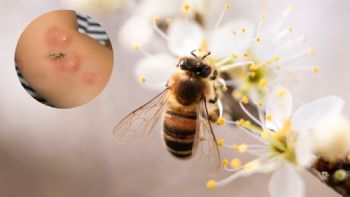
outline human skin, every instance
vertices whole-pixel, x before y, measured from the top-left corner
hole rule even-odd
[[[86,103],[98,95],[107,83],[112,70],[113,62],[113,54],[112,50],[100,44],[93,39],[79,32],[78,29],[75,12],[62,10],[48,13],[41,16],[34,21],[25,29],[20,38],[16,49],[15,58],[17,64],[24,78],[37,93],[44,98],[51,104],[59,108],[68,108],[77,106]]]

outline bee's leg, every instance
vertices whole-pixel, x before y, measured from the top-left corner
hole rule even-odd
[[[218,73],[216,69],[215,69],[210,77],[210,80],[216,80],[217,78]]]

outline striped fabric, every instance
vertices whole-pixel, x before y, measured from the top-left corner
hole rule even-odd
[[[97,41],[101,44],[107,46],[110,42],[108,36],[102,27],[97,23],[90,17],[89,16],[76,13],[78,26],[79,27],[78,31],[92,38]],[[15,67],[16,69],[17,75],[23,88],[35,99],[40,102],[46,105],[54,107],[52,104],[48,103],[46,99],[42,97],[38,94],[35,91],[23,77],[17,65],[17,63]]]

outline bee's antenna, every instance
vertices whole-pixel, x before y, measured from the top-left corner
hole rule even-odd
[[[197,50],[193,50],[192,52],[191,50],[191,55],[192,55],[197,58],[198,58],[194,52]]]
[[[209,51],[207,51],[209,52],[200,59],[204,59],[212,53]]]

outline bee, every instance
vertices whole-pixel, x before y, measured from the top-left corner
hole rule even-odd
[[[49,52],[51,53],[47,56],[54,59],[63,58],[65,57],[65,54],[62,52]]]
[[[144,137],[149,135],[160,118],[163,117],[162,135],[164,139],[164,143],[168,151],[177,158],[184,159],[189,158],[196,153],[199,153],[199,158],[206,160],[208,166],[220,168],[220,156],[215,136],[210,122],[208,113],[207,102],[215,103],[218,98],[215,92],[215,87],[214,82],[217,77],[217,71],[205,61],[205,58],[210,55],[210,51],[205,56],[199,57],[194,53],[195,50],[191,52],[192,56],[180,56],[176,64],[178,71],[173,74],[168,81],[164,90],[144,105],[133,111],[118,123],[114,128],[113,132],[119,143],[126,143],[136,138]]]

